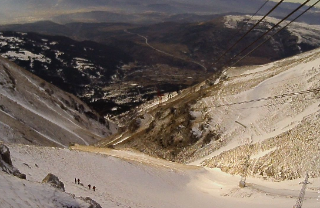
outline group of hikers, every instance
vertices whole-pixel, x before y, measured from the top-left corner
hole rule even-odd
[[[84,184],[80,183],[80,179],[78,178],[79,179],[75,178],[75,184],[78,184],[84,186],[82,185]],[[96,189],[96,187],[94,186],[92,186],[93,191],[97,190]],[[88,185],[89,190],[91,190],[91,184]]]

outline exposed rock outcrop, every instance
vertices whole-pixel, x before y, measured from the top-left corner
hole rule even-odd
[[[8,147],[2,144],[0,144],[0,167],[2,170],[3,171],[9,174],[13,175],[22,179],[26,179],[26,175],[21,173],[20,172],[18,169],[13,166],[10,154],[10,151]]]
[[[47,183],[54,187],[59,189],[63,191],[65,191],[64,185],[63,182],[60,181],[58,177],[50,173],[43,179],[42,183]]]
[[[95,201],[89,197],[83,198],[82,197],[80,198],[91,205],[87,208],[102,208],[100,204],[99,204]]]

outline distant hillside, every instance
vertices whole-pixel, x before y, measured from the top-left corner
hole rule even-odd
[[[166,22],[144,26],[125,23],[73,23],[62,25],[50,22],[41,22],[23,25],[9,25],[0,27],[4,32],[0,37],[2,56],[10,59],[49,82],[79,97],[102,115],[118,115],[136,107],[154,98],[157,94],[173,93],[200,82],[211,76],[220,72],[222,67],[232,64],[231,58],[277,23],[280,19],[268,18],[255,29],[234,48],[217,62],[218,57],[255,23],[261,17],[257,16],[248,23],[250,16],[238,15],[231,15],[215,18],[213,20],[194,23],[190,23],[183,18],[202,18],[202,16],[175,15],[176,22]],[[320,47],[320,39],[318,35],[320,31],[320,26],[301,23],[293,23],[245,59],[236,66],[247,65],[264,64]],[[48,35],[29,33],[34,30]],[[49,35],[64,34],[70,38]],[[28,56],[36,56],[35,60],[29,60]],[[238,56],[234,61],[243,56],[248,50]],[[47,59],[40,61],[42,55]],[[238,32],[242,27],[242,31]]]
[[[216,18],[210,21],[206,21],[198,23],[186,23],[166,22],[143,27],[133,28],[128,31],[134,34],[138,34],[148,38],[148,43],[155,48],[188,60],[193,60],[203,64],[211,71],[222,66],[227,66],[244,55],[258,44],[267,38],[266,36],[250,48],[245,51],[232,61],[229,60],[237,54],[281,20],[274,18],[268,18],[250,33],[220,60],[216,62],[218,58],[261,18],[258,16],[249,21],[250,16],[238,15],[227,15],[227,16]],[[248,56],[244,61],[238,63],[238,65],[247,65],[262,64],[277,60],[316,48],[320,46],[320,37],[316,34],[320,32],[320,25],[310,25],[303,23],[294,23],[282,31],[253,53]],[[117,39],[126,39],[139,40],[137,35],[118,35]],[[268,34],[271,35],[282,27],[278,26],[275,30]],[[107,42],[107,39],[101,39],[102,42]],[[140,37],[142,43],[144,39]],[[284,22],[282,26],[288,22]],[[247,26],[243,27],[244,23]]]
[[[91,144],[96,142],[107,136],[116,132],[117,126],[101,117],[89,108],[85,103],[81,101],[73,95],[64,92],[51,84],[46,82],[11,62],[2,58],[0,58],[0,126],[0,140],[7,142],[14,143],[31,144],[49,146],[67,146],[71,143],[87,144]]]
[[[1,56],[7,58],[47,81],[70,93],[74,94],[96,110],[101,115],[113,115],[125,112],[153,98],[157,93],[157,87],[162,93],[176,91],[196,83],[205,79],[205,74],[197,77],[197,67],[193,64],[161,54],[146,46],[142,46],[137,43],[129,41],[115,41],[108,45],[90,41],[76,41],[66,37],[42,35],[34,33],[10,32],[0,32],[0,50]],[[75,31],[78,25],[67,25]],[[83,25],[88,30],[96,25]],[[114,25],[122,27],[127,25]],[[80,35],[83,31],[79,31]],[[147,58],[150,56],[154,58]]]
[[[67,36],[71,36],[74,31],[70,30],[69,28],[64,25],[55,23],[51,21],[37,21],[39,22],[32,23],[20,24],[0,25],[0,31],[8,31],[25,32],[29,32],[45,34],[54,35]]]
[[[54,20],[63,23],[74,21],[93,22],[121,22],[124,20],[131,22],[149,23],[152,22],[162,22],[165,16],[184,14],[212,15],[235,12],[245,14],[253,14],[266,1],[262,0],[200,0],[196,1],[192,0],[112,0],[105,1],[99,0],[93,0],[89,1],[85,0],[34,0],[26,1],[13,0],[1,2],[0,14],[4,17],[0,20],[0,24],[33,22],[38,20]],[[279,17],[289,13],[299,5],[295,3],[284,2],[270,14],[274,17]],[[307,23],[316,22],[320,23],[318,18],[314,15],[309,14],[319,12],[319,9],[313,9],[308,14],[304,15],[304,19]],[[269,1],[259,14],[265,14],[278,2]],[[146,14],[150,14],[148,19]],[[100,12],[106,12],[104,15]],[[100,14],[95,13],[99,11]]]

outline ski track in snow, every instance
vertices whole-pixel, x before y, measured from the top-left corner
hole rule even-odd
[[[31,129],[40,135],[48,140],[57,144],[61,146],[62,147],[66,147],[66,146],[59,142],[46,135],[42,133],[30,126],[27,126]],[[14,120],[18,120],[16,118],[9,114],[5,112],[0,109],[1,112],[14,119]],[[11,127],[5,124],[0,121],[2,124],[10,128],[11,130]]]
[[[43,114],[38,113],[37,111],[22,103],[12,97],[8,95],[6,95],[2,93],[2,95],[13,102],[14,102],[21,107],[22,107],[40,117],[41,117],[51,123],[56,125],[70,133],[78,138],[82,141],[87,145],[89,145],[90,144],[78,135],[72,131],[68,129],[63,125],[55,121]]]
[[[249,158],[252,159],[257,159],[262,157],[276,150],[277,149],[275,146],[274,148],[261,152],[258,154],[253,155]]]
[[[4,95],[5,96],[9,99],[16,102],[18,104],[26,109],[43,118],[49,121],[62,128],[70,133],[74,135],[81,140],[87,145],[89,145],[90,144],[78,135],[75,133],[64,127],[65,126],[60,124],[56,122],[55,122],[51,119],[44,115],[41,115],[34,110],[23,104],[19,102],[13,98],[9,98],[8,96]],[[26,76],[25,77],[23,73],[23,77],[28,80],[29,84],[30,83],[38,89],[43,92],[45,92],[45,89],[44,89],[35,83]],[[41,103],[42,102],[47,107],[59,115],[63,117],[62,115],[55,110],[49,105],[48,105],[42,100],[37,96],[35,95]],[[74,122],[67,118],[66,119],[71,122],[78,127],[82,129],[83,128],[76,124]],[[11,68],[10,67],[7,63],[6,66],[7,68]]]
[[[3,125],[3,126],[11,129],[12,128],[8,125],[0,121],[0,124]],[[3,112],[3,111],[2,110],[2,112]]]
[[[31,127],[28,128],[30,128],[34,131],[48,140],[53,142],[61,146],[66,148],[68,146],[66,146],[59,142],[46,135]]]
[[[1,109],[0,110],[1,112],[10,117],[14,119],[15,121],[16,119],[16,118],[10,114],[9,114]]]
[[[31,95],[34,95],[37,99],[38,101],[42,103],[47,107],[53,112],[57,114],[71,123],[77,127],[81,129],[82,129],[82,127],[75,123],[70,119],[68,118],[64,115],[63,115],[57,111],[49,105],[38,96],[33,94]]]
[[[5,96],[9,99],[16,102],[18,104],[22,107],[23,107],[28,110],[41,117],[58,126],[75,136],[82,141],[87,145],[89,145],[89,143],[81,137],[74,132],[66,128],[64,125],[54,121],[54,120],[50,118],[43,114],[40,114],[36,111],[25,105],[17,100],[8,95],[6,95],[2,94]],[[43,92],[46,90],[44,89],[35,83],[21,72],[19,73],[30,83],[38,89]],[[45,106],[49,107],[51,110],[55,111],[50,106],[46,104],[42,101],[38,99],[40,101],[45,104]],[[10,67],[7,63],[5,64],[7,68],[11,68]],[[76,125],[79,127],[76,123],[75,125]],[[57,112],[56,112],[56,113],[60,114]]]

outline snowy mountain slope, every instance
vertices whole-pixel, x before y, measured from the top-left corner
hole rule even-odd
[[[249,173],[253,175],[267,175],[279,180],[297,178],[302,177],[307,171],[314,177],[320,176],[320,168],[317,163],[319,159],[319,118],[320,108],[319,93],[320,87],[319,83],[320,75],[320,49],[311,52],[302,54],[291,58],[263,66],[259,66],[252,68],[235,68],[226,72],[227,80],[223,82],[219,91],[201,100],[197,105],[199,110],[200,105],[208,108],[207,114],[210,119],[209,126],[219,125],[219,129],[223,129],[220,140],[226,146],[211,154],[208,158],[216,156],[212,159],[207,160],[204,164],[210,167],[219,167],[229,172],[238,173],[242,171],[241,166],[248,154],[254,156],[250,161]]]
[[[74,96],[64,92],[44,81],[5,59],[0,58],[0,115],[0,138],[7,142],[13,142],[27,144],[34,144],[52,146],[67,146],[70,142],[74,142],[82,144],[90,144],[95,142],[108,135],[112,134],[116,129],[115,125],[109,122],[104,122],[93,112],[82,102]]]
[[[312,45],[316,47],[320,47],[320,39],[319,35],[320,29],[320,25],[313,25],[300,22],[292,22],[287,28],[288,31],[298,39],[294,40],[292,37],[291,41],[296,42],[300,49],[306,45]],[[247,30],[244,28],[250,28],[260,20],[263,16],[256,16],[251,19],[250,20],[251,16],[245,15],[240,16],[234,15],[229,15],[224,17],[224,21],[225,27],[230,28],[241,28],[245,31]],[[272,27],[278,23],[281,20],[276,18],[271,17],[267,17],[263,22],[259,24],[258,28],[262,31],[259,32],[265,32]],[[289,23],[289,21],[283,21],[276,29],[276,31],[283,27]],[[245,22],[248,26],[242,28]],[[273,31],[268,34],[272,35],[274,33]],[[282,40],[285,42],[291,40]],[[273,46],[277,48],[277,45]],[[279,50],[284,50],[280,48]]]
[[[118,136],[125,139],[114,147],[119,148],[133,148],[145,153],[174,161],[187,163],[197,160],[194,164],[201,164],[205,159],[209,159],[202,164],[211,167],[218,167],[227,172],[241,174],[243,165],[248,155],[254,157],[250,160],[249,175],[259,176],[281,180],[302,178],[308,170],[311,177],[320,177],[319,156],[319,119],[320,108],[319,93],[320,65],[320,48],[312,51],[279,61],[261,66],[240,67],[230,69],[214,84],[209,80],[184,91],[179,95],[156,107],[140,109],[140,113],[133,120],[138,124],[143,122],[145,118],[152,118],[144,129],[138,128],[129,130]],[[104,146],[103,141],[99,145]]]
[[[239,176],[232,176],[217,170],[207,170],[201,167],[187,166],[153,158],[142,154],[126,151],[80,147],[74,147],[76,150],[9,144],[14,165],[27,175],[26,188],[14,178],[3,176],[0,172],[0,177],[7,179],[0,182],[8,187],[11,199],[5,201],[15,208],[31,207],[25,203],[21,203],[17,207],[18,202],[34,199],[33,204],[42,205],[46,203],[37,193],[41,186],[38,182],[42,180],[48,172],[55,174],[65,184],[66,192],[76,196],[89,197],[96,201],[104,208],[122,207],[141,208],[154,208],[173,207],[177,208],[212,207],[228,208],[233,207],[276,207],[276,208],[295,204],[300,189],[299,180],[295,181],[276,183],[262,181],[258,179],[248,178],[250,185],[247,189],[238,189]],[[308,187],[304,204],[307,207],[314,208],[318,206],[316,202],[318,194],[315,188],[320,184],[318,178]],[[84,186],[73,183],[75,177],[80,178]],[[88,183],[97,187],[96,192],[87,188]],[[28,193],[20,193],[27,188],[34,189]],[[89,152],[83,152],[76,149],[83,149]],[[4,195],[0,195],[0,199],[4,200]],[[21,192],[17,190],[22,187]]]
[[[48,208],[65,207],[88,208],[90,205],[78,199],[75,199],[70,195],[56,189],[45,184],[35,183],[19,179],[12,176],[7,175],[0,171],[0,184],[2,189],[1,200],[1,207],[5,208],[10,207],[16,208],[29,207],[46,207]]]

